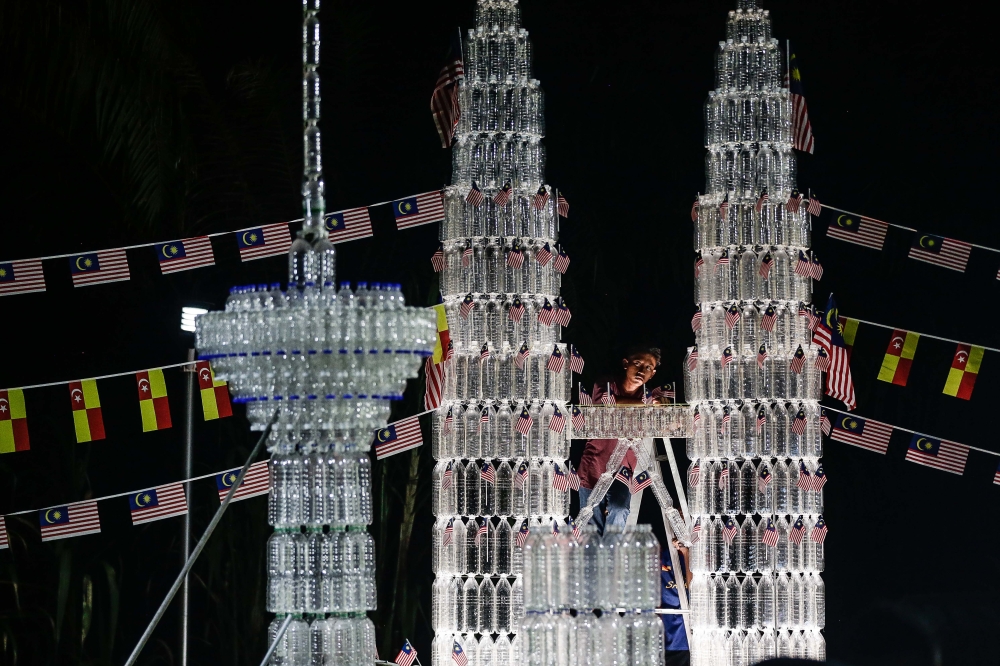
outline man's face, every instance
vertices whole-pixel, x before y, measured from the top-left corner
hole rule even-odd
[[[650,354],[641,353],[633,355],[627,359],[623,359],[623,364],[625,371],[624,388],[629,392],[634,391],[646,383],[651,381],[656,372],[656,359]]]

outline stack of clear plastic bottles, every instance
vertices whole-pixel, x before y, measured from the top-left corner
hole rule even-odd
[[[526,615],[522,627],[526,663],[532,666],[566,666],[587,665],[656,666],[663,663],[664,627],[654,610],[660,603],[660,546],[649,525],[622,527],[608,525],[602,537],[594,526],[589,525],[578,529],[578,535],[545,527],[533,527],[524,547]]]
[[[476,666],[518,666],[523,658],[517,632],[523,615],[522,543],[531,524],[565,525],[569,508],[568,469],[572,373],[569,368],[571,349],[560,341],[560,319],[566,321],[570,313],[559,295],[560,282],[556,191],[544,182],[544,111],[542,90],[531,73],[531,43],[520,25],[520,8],[516,0],[477,0],[475,25],[463,41],[465,77],[459,88],[461,115],[455,134],[452,184],[445,190],[445,216],[440,235],[444,257],[441,287],[453,347],[446,363],[442,405],[433,418],[433,454],[436,459],[432,509],[437,514],[433,534],[433,666],[448,666],[456,643]],[[474,183],[484,196],[478,207],[466,201]],[[563,359],[561,370],[548,369],[551,356]],[[498,204],[493,198],[505,190],[509,200]]]
[[[823,546],[810,538],[823,507],[822,485],[815,484],[822,454],[820,423],[821,372],[814,365],[817,353],[805,314],[811,299],[811,278],[794,272],[800,257],[809,260],[810,222],[806,207],[787,206],[796,186],[796,160],[791,143],[791,102],[781,80],[785,55],[771,35],[769,13],[756,7],[756,0],[740,0],[739,8],[729,13],[726,41],[720,42],[716,62],[716,88],[705,103],[706,193],[699,197],[695,230],[695,299],[702,319],[685,363],[685,388],[693,413],[693,434],[688,440],[690,521],[693,527],[691,607],[693,632],[692,663],[698,666],[750,664],[775,656],[825,659],[824,624]],[[771,548],[764,540],[769,524],[777,531],[777,545]]]

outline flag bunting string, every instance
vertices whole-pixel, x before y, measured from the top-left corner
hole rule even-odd
[[[868,216],[838,208],[822,203],[822,208],[848,215],[852,215],[861,218],[903,230],[918,233],[923,233],[922,230],[894,223],[887,222]],[[1000,253],[1000,249],[973,243],[969,243],[962,241],[966,244],[975,248],[996,253]]]
[[[980,348],[987,351],[1000,353],[1000,348],[996,348],[942,337],[906,329],[907,331],[929,339]],[[905,330],[897,327],[861,319],[841,314],[842,318],[861,324],[864,324],[888,330]]]

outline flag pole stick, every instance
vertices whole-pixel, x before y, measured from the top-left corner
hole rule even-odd
[[[183,584],[185,578],[195,563],[224,514],[250,466],[261,450],[280,412],[277,408],[240,471],[240,484],[234,483],[225,497],[202,536],[192,551],[166,596],[127,660],[124,666],[132,666],[165,613],[170,603]]]
[[[276,635],[265,654],[259,666],[266,666],[272,655],[275,651],[279,643],[282,639],[293,618],[293,614],[288,614],[283,622],[280,626]]]

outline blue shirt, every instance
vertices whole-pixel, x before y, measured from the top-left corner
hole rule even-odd
[[[680,609],[678,592],[671,562],[669,550],[665,549],[661,553],[661,608]],[[684,625],[683,615],[670,614],[660,616],[664,626],[664,650],[677,651],[689,650]],[[682,580],[686,575],[686,565],[682,553],[677,553],[680,559],[682,571]]]

